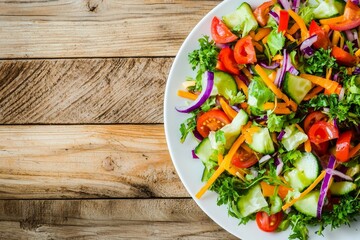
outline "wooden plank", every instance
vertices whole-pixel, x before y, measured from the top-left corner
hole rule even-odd
[[[0,61],[0,124],[50,124],[111,123],[163,123],[163,96],[167,77],[173,58],[109,58],[107,59],[74,59],[48,60]]]
[[[217,0],[205,0],[197,1],[185,0],[175,1],[153,0],[137,0],[105,1],[101,0],[71,1],[60,0],[56,1],[46,0],[42,1],[0,1],[0,58],[56,58],[79,57],[167,56],[174,56],[185,38],[202,17],[221,1]]]
[[[115,200],[0,200],[0,239],[6,239],[119,239],[236,239],[209,219],[191,199],[119,199]]]
[[[61,198],[127,198],[174,197],[185,197],[189,196],[178,177],[172,163],[168,152],[162,125],[114,125],[38,126],[0,126],[0,189],[0,199]]]

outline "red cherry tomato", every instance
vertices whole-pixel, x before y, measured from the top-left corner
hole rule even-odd
[[[347,162],[349,159],[350,143],[353,133],[352,131],[347,131],[343,133],[342,133],[337,140],[336,147],[336,152],[335,156],[338,161],[343,162]]]
[[[356,57],[352,55],[348,52],[347,52],[341,48],[337,47],[338,46],[333,46],[332,48],[331,55],[341,64],[348,66],[353,66],[355,63],[356,65]]]
[[[357,27],[360,26],[360,7],[351,1],[347,1],[344,11],[343,17],[344,15],[344,21],[334,24],[329,24],[330,29],[341,31],[349,30]]]
[[[253,13],[258,23],[263,27],[267,24],[269,17],[270,7],[275,3],[272,1],[267,1],[269,2],[265,2],[256,8]]]
[[[325,141],[327,142],[318,143],[320,144],[311,143],[312,149],[319,155],[323,155],[327,153],[328,152],[329,142],[330,141]]]
[[[256,220],[258,227],[262,230],[266,232],[272,232],[276,230],[281,222],[283,217],[283,213],[281,212],[276,213],[269,216],[266,212],[258,212],[256,215]]]
[[[235,61],[239,64],[246,64],[253,63],[257,62],[255,49],[252,42],[252,38],[249,36],[247,36],[238,40],[234,48],[234,53]]]
[[[212,36],[213,40],[217,43],[228,43],[236,40],[238,37],[230,31],[228,27],[220,20],[215,16],[212,20],[211,31]]]
[[[239,168],[247,168],[252,166],[258,162],[258,160],[255,154],[247,151],[241,147],[239,147],[237,151],[234,155],[231,161],[231,163],[235,166]]]
[[[214,109],[204,113],[204,114],[198,117],[197,122],[197,131],[202,135],[200,136],[206,137],[208,136],[210,131],[215,131],[230,123],[231,121],[223,111],[219,109]]]
[[[328,120],[328,116],[320,111],[315,111],[309,114],[308,114],[304,121],[304,131],[307,133],[312,125],[317,122],[322,120],[326,121]]]
[[[323,29],[313,20],[312,20],[309,27],[309,34],[312,35],[317,35],[317,40],[313,45],[314,47],[318,49],[321,48],[327,49],[328,48],[330,44],[330,40],[324,29]]]
[[[339,137],[339,133],[337,128],[332,124],[328,122],[324,121],[318,121],[310,127],[309,132],[308,130],[308,135],[311,142],[317,144],[325,142]]]
[[[240,71],[236,62],[234,58],[234,51],[230,48],[222,48],[218,56],[220,62],[222,62],[228,73],[234,74],[237,75],[241,72]]]

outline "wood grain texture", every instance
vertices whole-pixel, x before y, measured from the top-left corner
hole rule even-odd
[[[191,199],[145,199],[141,200],[127,199],[118,199],[116,200],[14,200],[0,201],[0,238],[9,240],[14,239],[236,239],[209,219]]]
[[[163,123],[163,97],[166,81],[172,62],[174,58],[111,58],[109,59],[72,59],[48,60],[0,61],[0,124],[52,124],[56,123],[60,124],[103,123]]]
[[[220,0],[181,0],[177,1],[169,0],[123,0],[119,1],[101,0],[86,0],[82,1],[70,0],[62,0],[26,1],[15,0],[11,1],[0,1],[0,58],[57,58],[80,57],[169,56],[175,56],[181,44],[192,29],[207,12],[221,2]]]
[[[0,199],[61,198],[141,198],[166,197],[185,197],[189,196],[179,179],[171,161],[167,148],[162,125],[78,125],[76,126],[0,126],[0,180]]]

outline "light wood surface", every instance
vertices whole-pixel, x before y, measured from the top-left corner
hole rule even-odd
[[[191,30],[204,15],[222,1],[218,0],[192,1],[188,0],[112,0],[59,0],[29,1],[12,0],[0,2],[0,239],[205,239],[235,239],[228,233],[206,216],[190,197],[179,179],[168,153],[163,126],[163,98],[167,77],[174,58],[183,41]]]

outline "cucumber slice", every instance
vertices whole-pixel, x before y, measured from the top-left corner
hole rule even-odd
[[[319,3],[313,7],[317,7],[313,10],[314,18],[318,19],[327,18],[333,17],[333,16],[342,14],[344,10],[345,5],[345,1],[328,0],[326,1],[316,1]]]
[[[271,197],[270,198],[270,203],[271,205],[270,209],[270,213],[273,214],[280,212],[283,204],[282,205],[282,201],[280,197],[276,195]]]
[[[317,178],[320,173],[320,166],[319,162],[317,158],[314,154],[306,152],[304,153],[303,153],[301,158],[294,162],[294,166],[299,170],[303,172],[306,178],[310,180],[312,182]]]
[[[281,142],[287,151],[290,151],[295,149],[301,144],[307,141],[308,140],[308,136],[306,134],[299,131],[294,124],[289,126],[288,126],[284,128],[285,133],[281,141]]]
[[[231,96],[236,96],[237,92],[238,92],[237,87],[236,80],[235,82],[234,78],[229,74],[221,71],[218,71],[214,72],[214,86],[217,90],[217,93],[223,96],[227,99],[231,98],[230,97],[229,94],[233,95]]]
[[[268,128],[259,128],[261,129],[253,134],[252,135],[252,141],[250,144],[247,140],[246,142],[249,146],[252,149],[257,152],[264,154],[270,154],[274,153],[275,150]]]
[[[249,4],[244,2],[233,12],[224,16],[223,17],[222,19],[225,24],[233,31],[242,33],[242,36],[246,36],[251,30],[255,30],[258,28],[258,24],[253,14],[252,8]]]
[[[288,71],[285,76],[283,87],[284,92],[290,97],[298,104],[303,100],[307,93],[311,90],[312,86],[311,80],[310,82],[309,80],[290,74]]]
[[[303,153],[301,158],[295,161],[294,163],[295,169],[292,170],[284,174],[285,179],[289,182],[289,183],[291,187],[298,191],[302,191],[303,190],[307,187],[317,178],[320,173],[320,166],[317,158],[314,154],[310,153]]]
[[[213,149],[209,138],[204,138],[198,145],[195,149],[195,153],[199,158],[200,160],[205,161],[217,161],[217,150]]]
[[[302,191],[313,182],[306,178],[305,174],[301,171],[297,169],[294,169],[284,174],[284,176],[286,180],[290,185],[292,188],[296,190],[301,192]]]
[[[319,196],[320,195],[319,191],[312,191],[303,198],[297,201],[294,205],[295,209],[304,214],[309,216],[316,217],[317,215],[317,207]]]
[[[242,126],[246,124],[248,121],[248,117],[247,113],[243,110],[241,109],[232,121],[231,123],[226,125],[219,130],[219,131],[223,131],[225,139],[225,144],[217,142],[216,139],[216,133],[214,132],[210,132],[209,137],[212,148],[218,150],[222,149],[223,146],[225,149],[229,149],[240,133],[241,131]]]
[[[262,194],[260,185],[258,184],[253,187],[244,195],[239,197],[237,204],[238,209],[240,213],[243,217],[245,217],[260,210],[261,209],[268,206],[267,202]]]
[[[356,190],[357,186],[355,183],[346,181],[343,181],[339,182],[333,182],[330,187],[330,190],[331,194],[336,195],[344,195],[352,191]]]

